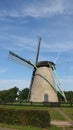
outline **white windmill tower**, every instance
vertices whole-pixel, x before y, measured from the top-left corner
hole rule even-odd
[[[58,91],[61,95],[62,95],[66,102],[66,98],[64,92],[61,90],[60,85],[60,81],[57,87],[55,85],[55,81],[53,76],[53,72],[55,72],[56,78],[57,76],[55,69],[55,64],[53,62],[49,61],[40,61],[38,62],[39,53],[40,49],[41,40],[40,36],[39,38],[37,53],[36,58],[36,62],[34,65],[32,62],[25,59],[10,51],[9,52],[9,58],[13,61],[17,62],[18,63],[24,63],[22,64],[26,63],[32,66],[33,66],[34,70],[33,71],[31,80],[30,87],[29,96],[28,94],[29,101],[36,102],[58,102],[57,89]],[[59,82],[59,79],[58,80]]]

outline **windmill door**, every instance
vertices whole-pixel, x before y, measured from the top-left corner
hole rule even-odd
[[[48,94],[44,94],[44,102],[49,102],[49,99]]]

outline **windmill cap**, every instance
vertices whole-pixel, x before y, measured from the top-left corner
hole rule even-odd
[[[49,61],[41,61],[37,63],[37,67],[45,67],[43,66],[48,67],[49,67],[53,69],[54,71],[55,67],[55,64],[53,62]]]

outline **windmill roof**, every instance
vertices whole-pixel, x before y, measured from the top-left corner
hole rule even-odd
[[[53,70],[55,68],[55,64],[53,62],[49,61],[41,61],[37,63],[37,67],[44,67],[42,66],[51,67]]]

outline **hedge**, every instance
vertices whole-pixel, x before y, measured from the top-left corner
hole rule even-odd
[[[50,116],[48,111],[34,110],[22,110],[8,109],[9,108],[5,109],[7,108],[3,109],[5,108],[0,108],[0,122],[3,123],[12,125],[16,125],[29,126],[27,125],[32,126],[45,128],[50,127]]]

